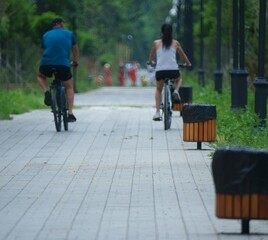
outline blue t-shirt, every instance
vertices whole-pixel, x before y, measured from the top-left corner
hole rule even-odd
[[[40,64],[41,66],[46,65],[63,65],[69,67],[70,67],[70,57],[72,46],[76,44],[76,40],[72,32],[64,29],[62,28],[54,28],[43,35],[41,48],[44,49],[43,56]]]

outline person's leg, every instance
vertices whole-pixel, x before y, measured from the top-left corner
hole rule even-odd
[[[174,80],[175,90],[179,91],[180,86],[181,87],[182,82],[182,78],[180,75],[178,78]]]
[[[156,85],[155,100],[156,108],[156,112],[159,112],[160,111],[160,107],[162,99],[162,90],[164,85],[164,81],[162,80],[158,80],[157,82],[156,80]]]
[[[44,101],[45,105],[50,106],[51,106],[52,101],[51,99],[51,95],[49,91],[48,90],[48,84],[47,77],[39,72],[38,71],[37,77],[37,81],[38,79],[39,84],[43,90],[44,92],[45,98],[44,96]]]
[[[178,78],[174,80],[175,89],[172,96],[174,97],[172,98],[176,101],[181,101],[181,98],[179,93],[179,89],[182,83],[182,79],[180,75]]]
[[[41,74],[39,71],[37,75],[37,79],[39,83],[39,84],[43,90],[44,92],[48,91],[48,82],[46,76],[42,74]]]
[[[74,101],[74,91],[73,82],[73,78],[70,79],[66,81],[63,81],[63,84],[65,88],[66,94],[66,99],[68,107],[68,113],[72,115],[74,113],[72,113]]]

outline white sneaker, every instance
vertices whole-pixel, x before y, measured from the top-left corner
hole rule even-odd
[[[181,98],[178,91],[176,90],[174,90],[173,95],[172,93],[173,98],[175,101],[179,101],[180,103],[181,99]]]
[[[156,112],[154,116],[153,115],[153,120],[156,121],[160,121],[161,119],[160,112]]]

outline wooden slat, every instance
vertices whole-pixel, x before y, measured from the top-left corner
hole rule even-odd
[[[207,121],[208,127],[208,137],[207,141],[211,141],[212,139],[211,135],[212,137],[212,124],[211,120],[209,120]]]
[[[187,129],[186,131],[187,125],[186,123],[183,123],[183,141],[184,141],[188,140],[186,138],[186,133]]]
[[[187,123],[188,132],[187,130],[188,134],[187,135],[187,140],[190,141],[191,140],[190,133],[190,127],[191,127],[190,123]]]
[[[260,194],[259,197],[259,204],[258,215],[260,219],[264,219],[268,217],[266,214],[266,210],[265,212],[267,202],[266,201],[266,195],[264,194]]]
[[[184,125],[183,129],[184,135],[183,140],[185,141],[189,141],[190,139],[190,123],[184,123]]]
[[[194,141],[197,142],[198,140],[198,125],[199,125],[197,121],[195,124],[194,122]]]
[[[221,202],[220,195],[221,194],[216,194],[215,199],[215,212],[217,217],[220,217],[220,206],[219,208],[220,204],[220,200]]]
[[[264,211],[265,211],[265,219],[268,219],[268,194],[265,194],[265,201],[266,203]]]
[[[215,132],[214,127],[214,120],[211,120],[211,141],[215,141],[214,136],[214,130]]]
[[[241,218],[247,219],[250,218],[250,195],[246,194],[242,195],[242,214]]]
[[[216,139],[216,120],[214,120],[216,119],[212,120],[212,141],[215,141]]]
[[[203,141],[203,122],[199,122],[198,131],[198,141],[201,142]]]
[[[190,127],[190,131],[189,138],[190,141],[193,141],[194,137],[194,123],[189,123]]]
[[[203,141],[206,142],[207,142],[208,136],[207,134],[208,130],[208,124],[206,120],[204,123],[203,121],[204,125],[204,130]]]
[[[250,204],[251,202],[250,211],[250,218],[255,219],[253,218],[258,218],[258,195],[256,194],[252,194],[251,197]]]
[[[225,195],[223,194],[216,194],[216,216],[220,218],[225,218]]]
[[[242,215],[241,212],[242,209],[241,204],[242,195],[237,195],[239,194],[233,196],[233,206],[234,204],[233,211],[233,217],[236,218],[241,218]]]
[[[225,197],[225,204],[226,204],[225,208],[225,212],[226,218],[233,218],[233,196],[230,194],[226,194]]]

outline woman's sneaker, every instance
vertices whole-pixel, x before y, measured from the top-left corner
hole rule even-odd
[[[172,95],[174,100],[174,101],[179,102],[181,102],[181,98],[178,91],[176,90],[175,89]]]
[[[154,116],[153,115],[153,120],[156,121],[160,121],[161,119],[160,112],[156,112]]]

